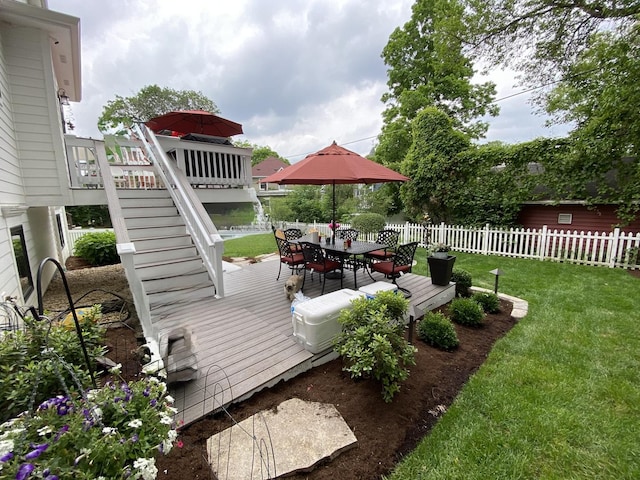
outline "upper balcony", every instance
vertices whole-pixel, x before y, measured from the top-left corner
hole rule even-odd
[[[65,135],[70,185],[73,193],[74,204],[95,204],[106,203],[106,198],[102,192],[103,184],[101,173],[97,161],[98,156],[103,155],[109,163],[117,188],[145,189],[164,188],[159,177],[154,173],[154,168],[147,157],[140,141],[118,137],[108,136],[103,140],[97,140]],[[174,137],[157,135],[157,139],[164,150],[183,172],[202,202],[235,202],[249,201],[245,191],[252,186],[251,169],[251,161],[252,149],[235,147],[230,145],[187,140]]]

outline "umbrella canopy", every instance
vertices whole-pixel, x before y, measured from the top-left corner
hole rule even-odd
[[[145,122],[148,127],[155,132],[165,130],[169,130],[179,132],[183,134],[195,133],[221,137],[227,137],[243,133],[242,125],[227,119],[218,116],[209,112],[198,110],[186,110],[184,111],[173,111],[151,119]]]
[[[306,185],[333,185],[333,217],[331,221],[335,221],[335,184],[367,184],[399,181],[403,182],[409,180],[409,178],[343,147],[337,145],[335,140],[331,145],[315,153],[309,155],[299,162],[280,171],[261,179],[260,182],[269,183]]]

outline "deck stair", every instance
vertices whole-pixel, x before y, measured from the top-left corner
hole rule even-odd
[[[134,245],[136,252],[133,258],[137,277],[141,280],[144,291],[149,301],[149,306],[152,323],[155,310],[168,304],[187,303],[215,295],[215,288],[190,237],[186,232],[186,227],[167,190],[155,189],[153,190],[118,190],[121,209],[130,238]]]

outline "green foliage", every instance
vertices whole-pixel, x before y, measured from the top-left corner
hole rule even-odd
[[[477,292],[472,295],[471,299],[475,301],[480,304],[484,312],[489,313],[496,313],[500,311],[500,302],[499,298],[495,293],[481,292]]]
[[[363,234],[374,233],[384,229],[386,222],[385,218],[382,215],[374,213],[363,213],[356,216],[351,220],[351,227],[357,230]]]
[[[51,324],[45,320],[37,321],[25,319],[26,330],[5,333],[0,343],[0,423],[28,409],[34,397],[35,405],[58,393],[64,393],[64,387],[72,390],[90,385],[90,379],[81,347],[75,328],[59,324]],[[105,329],[96,321],[100,315],[100,306],[95,306],[87,311],[81,325],[83,336],[91,362],[98,356],[105,354],[103,345]]]
[[[109,211],[107,205],[90,205],[88,206],[72,206],[66,207],[66,212],[71,215],[72,223],[83,227],[108,228],[112,227]]]
[[[477,326],[482,325],[485,315],[482,306],[471,298],[456,298],[450,303],[449,310],[453,321],[462,325],[471,326]]]
[[[116,249],[116,242],[115,233],[110,232],[94,232],[86,234],[76,241],[74,250],[74,254],[88,262],[94,266],[100,266],[120,263],[120,259]]]
[[[215,103],[200,92],[189,90],[176,90],[169,88],[162,88],[157,85],[144,86],[135,96],[123,97],[116,95],[115,99],[107,102],[98,121],[98,129],[104,133],[110,131],[119,134],[126,134],[128,128],[138,121],[146,121],[152,118],[172,111],[185,110],[201,110],[213,113],[220,113]]]
[[[472,285],[472,278],[470,273],[462,269],[454,268],[452,274],[451,281],[456,283],[456,297],[469,297],[469,291]]]
[[[407,366],[415,364],[415,348],[409,344],[404,337],[404,327],[403,316],[408,307],[408,302],[404,297],[393,292],[383,292],[372,299],[361,298],[354,300],[352,308],[342,310],[338,320],[342,327],[342,331],[334,340],[335,350],[340,354],[347,365],[344,369],[350,373],[352,378],[373,378],[382,384],[382,397],[388,403],[400,389],[400,383],[408,378],[409,373]]]
[[[421,218],[426,211],[435,222],[448,221],[452,218],[451,202],[464,191],[464,184],[474,171],[473,165],[458,162],[457,155],[469,147],[469,140],[461,133],[453,129],[452,120],[444,112],[432,107],[421,110],[412,123],[412,143],[409,151],[401,166],[402,173],[411,177],[411,181],[403,184],[401,188],[402,199],[407,209],[414,217]]]
[[[128,384],[124,381],[108,382],[102,389],[89,391],[83,396],[57,396],[40,403],[34,415],[22,416],[0,425],[2,465],[2,478],[91,479],[156,479],[158,471],[154,460],[158,452],[168,454],[177,436],[173,418],[177,410],[171,406],[173,399],[166,393],[166,385],[153,378],[147,378]]]
[[[419,338],[429,344],[446,350],[450,350],[458,346],[459,342],[455,328],[451,321],[443,314],[439,312],[427,312],[422,320],[418,323],[418,334]]]

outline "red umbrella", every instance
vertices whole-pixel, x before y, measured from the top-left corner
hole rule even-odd
[[[243,133],[242,125],[208,112],[199,110],[186,110],[184,111],[173,111],[151,119],[145,122],[148,127],[155,132],[166,130],[176,131],[185,134],[192,133],[209,135],[221,137],[227,137]]]
[[[299,162],[260,180],[265,183],[292,184],[321,185],[329,184],[333,185],[333,217],[331,221],[335,221],[335,184],[367,184],[399,181],[403,182],[409,180],[409,178],[343,147],[337,145],[335,140],[331,145],[315,153],[309,155]]]

